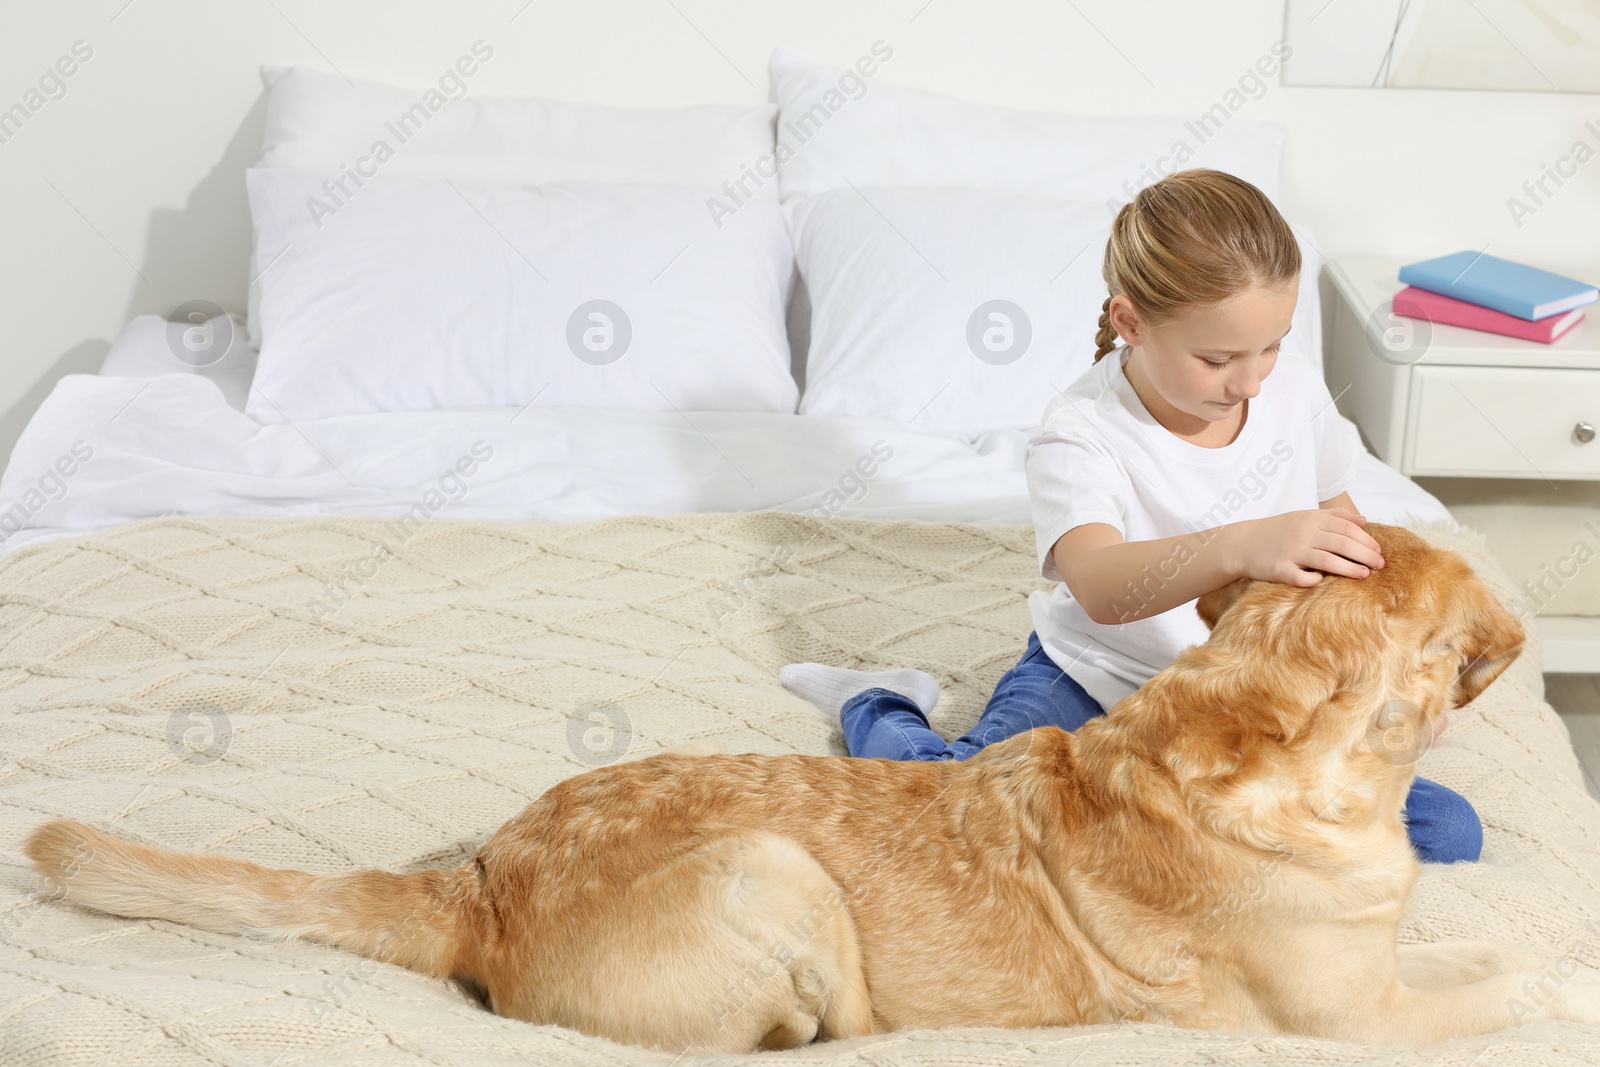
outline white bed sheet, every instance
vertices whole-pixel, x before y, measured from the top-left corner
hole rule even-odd
[[[234,350],[212,367],[174,372],[163,319],[149,315],[132,321],[109,353],[102,374],[62,377],[25,429],[0,480],[0,555],[42,539],[86,534],[138,519],[169,514],[421,515],[500,520],[587,520],[623,515],[776,509],[873,518],[1014,523],[1030,520],[1023,463],[1027,432],[1003,429],[972,438],[882,420],[732,412],[662,412],[532,407],[480,407],[340,416],[296,423],[262,423],[241,411],[250,368],[240,329]],[[1454,523],[1438,499],[1367,453],[1351,497],[1372,521]],[[476,446],[492,453],[467,476],[456,467]]]

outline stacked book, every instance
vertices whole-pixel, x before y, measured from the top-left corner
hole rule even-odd
[[[1564,276],[1486,254],[1469,250],[1403,266],[1398,279],[1407,285],[1393,297],[1392,314],[1552,344],[1585,316],[1581,307],[1600,298],[1596,287]]]

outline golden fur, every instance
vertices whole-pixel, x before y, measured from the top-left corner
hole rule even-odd
[[[1388,564],[1362,581],[1329,576],[1311,588],[1241,580],[1196,602],[1212,633],[1138,691],[1071,735],[1051,726],[1016,735],[963,762],[910,762],[796,755],[667,753],[592,770],[558,783],[488,838],[470,861],[447,871],[318,875],[123,842],[69,819],[44,823],[26,842],[27,855],[67,898],[114,914],[169,919],[228,933],[303,937],[468,985],[497,1013],[662,1049],[742,1052],[913,1027],[1075,1025],[1137,1020],[1409,1046],[1511,1026],[1526,979],[1550,980],[1545,961],[1507,944],[1459,942],[1397,947],[1396,935],[1419,869],[1401,820],[1416,761],[1448,708],[1466,705],[1520,653],[1523,631],[1458,556],[1396,528],[1370,524]],[[1577,967],[1536,1015],[1600,1023],[1600,976]]]

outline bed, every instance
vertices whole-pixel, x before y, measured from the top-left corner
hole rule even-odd
[[[123,920],[53,902],[17,848],[27,829],[53,815],[71,816],[128,838],[321,872],[375,866],[404,871],[454,864],[545,787],[588,768],[700,740],[738,751],[844,755],[838,726],[777,685],[778,667],[798,659],[927,669],[944,687],[931,724],[949,738],[964,732],[1023,644],[1037,575],[1022,464],[1028,429],[837,413],[485,403],[270,420],[246,410],[262,370],[247,318],[210,317],[217,358],[175,366],[169,322],[148,316],[129,323],[98,374],[63,377],[28,425],[0,482],[7,518],[0,544],[0,840],[0,1060],[31,1064],[711,1064],[488,1015],[460,988],[319,946],[213,935],[181,924]],[[1424,868],[1402,940],[1495,937],[1600,967],[1600,821],[1563,724],[1544,700],[1537,638],[1508,672],[1451,722],[1419,772],[1467,795],[1485,823],[1481,862]],[[1600,1063],[1600,1028],[1537,1023],[1414,1053],[1290,1037],[1180,1031],[1145,1024],[1037,1030],[919,1030],[716,1061],[776,1064]],[[1508,606],[1516,591],[1482,540],[1411,481],[1366,454],[1352,496],[1371,519],[1403,524],[1462,553]],[[1321,336],[1313,300],[1295,330]],[[878,103],[911,106],[874,85]]]

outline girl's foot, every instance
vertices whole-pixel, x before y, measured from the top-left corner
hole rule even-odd
[[[939,699],[939,685],[932,676],[920,670],[903,669],[875,672],[858,671],[815,663],[798,663],[784,666],[779,673],[780,681],[785,688],[832,715],[838,715],[844,704],[854,696],[868,689],[881,688],[900,694],[913,702],[925,716],[931,711]]]

